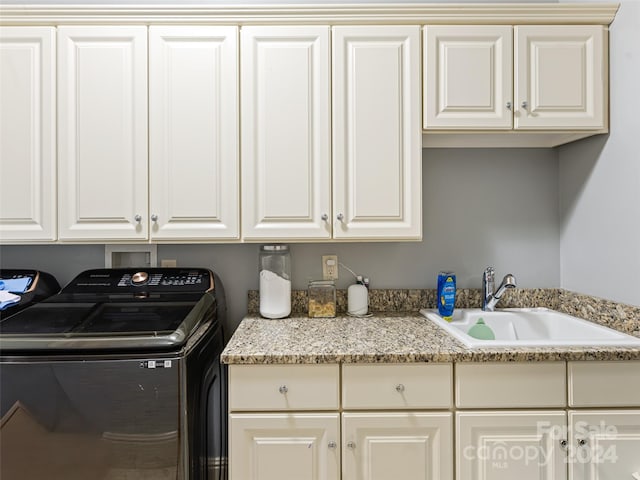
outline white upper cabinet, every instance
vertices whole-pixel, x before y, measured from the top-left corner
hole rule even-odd
[[[241,31],[241,77],[242,187],[242,233],[244,239],[326,239],[331,237],[330,216],[330,100],[329,27],[272,26],[268,27],[244,27]]]
[[[98,241],[144,239],[148,237],[147,201],[147,28],[142,26],[66,26],[58,28],[58,112],[59,236],[61,240],[94,240]]]
[[[608,131],[608,26],[614,19],[618,4],[448,5],[421,5],[296,6],[278,5],[232,9],[209,6],[197,9],[148,7],[132,9],[103,5],[96,9],[0,5],[0,243],[56,242],[222,242],[413,241],[422,239],[422,147],[552,147]]]
[[[420,80],[420,26],[346,26],[333,28],[333,207],[334,239],[421,239],[421,139],[420,116],[421,95]]]
[[[605,109],[606,71],[604,67],[604,28],[600,26],[559,26],[515,26],[515,104],[517,111],[514,127],[524,129],[606,129]]]
[[[497,144],[489,145],[479,135],[474,143],[462,146],[552,146],[605,131],[607,127],[606,102],[607,98],[606,33],[602,25],[559,25],[547,26],[529,25],[525,26],[426,26],[424,32],[424,110],[423,127],[432,142],[430,146],[456,146],[459,139],[473,139],[473,130],[495,130],[523,132],[536,130],[550,132],[547,136],[520,136],[514,141],[504,136],[497,136]],[[465,131],[465,137],[448,134],[437,136],[438,130]]]
[[[0,33],[0,241],[6,243],[26,241],[48,241],[56,239],[56,214],[55,69],[55,29],[51,27],[1,27]]]
[[[356,240],[421,239],[421,155],[420,104],[420,27],[360,26],[333,28],[332,71],[330,63],[328,27],[245,27],[241,33],[242,163],[242,237],[250,240],[269,239],[306,240],[337,239]],[[329,137],[330,107],[333,100],[333,131]],[[331,88],[328,80],[333,70]]]
[[[150,239],[162,240],[238,239],[239,235],[238,56],[238,27],[152,26],[149,30],[149,158]]]
[[[512,56],[513,52],[512,26],[466,26],[429,26],[424,29],[424,56],[425,68],[423,81],[425,94],[424,115],[424,128],[429,129],[445,128],[468,129],[512,129],[513,117],[510,107],[513,97],[512,88]]]

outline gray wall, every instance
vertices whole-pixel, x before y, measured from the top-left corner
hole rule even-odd
[[[293,288],[304,289],[309,279],[321,277],[321,254],[339,254],[339,260],[358,272],[370,277],[373,288],[435,288],[437,272],[442,268],[456,271],[460,287],[479,287],[482,269],[488,265],[495,265],[498,275],[514,272],[521,287],[559,287],[560,281],[557,149],[424,149],[423,154],[423,241],[407,243],[292,244]],[[207,266],[219,273],[226,287],[230,310],[230,322],[232,330],[245,314],[247,289],[258,289],[257,266],[258,244],[234,245],[159,245],[158,259],[177,259],[180,266]],[[5,268],[16,267],[43,269],[55,275],[62,284],[84,269],[104,267],[104,247],[100,245],[52,245],[48,246],[0,246],[0,265]],[[353,280],[349,273],[341,268],[338,287],[344,288]]]
[[[640,2],[636,0],[619,0],[621,5],[610,30],[610,134],[570,144],[559,149],[561,233],[561,284],[563,288],[634,305],[640,305],[640,105]]]

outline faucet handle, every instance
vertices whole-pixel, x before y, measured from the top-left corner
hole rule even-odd
[[[496,278],[495,277],[495,271],[494,267],[487,267],[484,271],[483,275],[487,280]]]

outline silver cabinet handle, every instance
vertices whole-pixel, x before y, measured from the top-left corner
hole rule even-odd
[[[347,448],[352,449],[352,450],[356,448],[355,442],[351,441],[347,442]]]
[[[566,449],[568,444],[568,441],[564,439],[563,439],[559,442],[562,449]]]
[[[506,104],[506,108],[509,110],[513,109],[512,108],[512,102],[510,101],[509,100]]]
[[[344,220],[344,215],[341,213],[339,213],[336,217],[337,220],[341,222]]]
[[[279,392],[282,394],[286,394],[288,391],[288,387],[285,385],[283,385],[279,387]]]
[[[328,214],[324,213],[321,215],[321,219],[326,222],[327,221],[329,217],[328,218]]]
[[[153,222],[157,222],[158,218],[158,215],[156,214],[152,214],[150,218]]]
[[[397,386],[396,384],[395,390],[399,393],[403,393],[405,390],[405,386],[402,384],[398,384]]]
[[[528,110],[528,103],[526,100],[522,102],[521,107],[526,110],[527,108]]]
[[[335,449],[337,447],[337,443],[334,441],[329,441],[328,444],[328,448],[333,449]]]
[[[587,443],[588,442],[584,439],[580,439],[579,441],[578,439],[578,445],[581,447],[585,446]]]
[[[142,219],[141,215],[137,214],[134,216],[134,220],[138,223],[140,223]]]

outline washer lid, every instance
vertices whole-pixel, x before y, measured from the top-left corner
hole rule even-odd
[[[128,299],[110,299],[110,301],[84,302],[79,301],[71,303],[56,301],[37,304],[5,319],[0,322],[0,348],[4,351],[63,350],[96,350],[171,349],[181,347],[200,324],[216,318],[215,296],[207,292],[196,299],[185,297],[164,302],[154,298]]]

